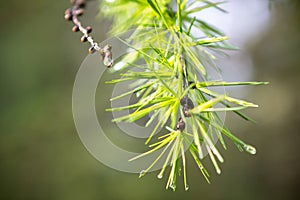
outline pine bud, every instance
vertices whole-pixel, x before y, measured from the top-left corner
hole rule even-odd
[[[95,46],[91,46],[89,49],[89,53],[92,54],[96,51],[94,47]]]
[[[72,31],[74,32],[78,32],[80,30],[79,27],[80,26],[75,25],[74,27],[73,25]]]
[[[66,14],[65,16],[65,20],[70,21],[71,21],[73,17],[72,14]]]
[[[86,29],[88,34],[92,32],[92,27],[91,26],[87,26]]]
[[[180,101],[180,104],[183,106],[188,108],[189,109],[193,109],[194,107],[194,105],[192,101],[188,96],[184,96]]]
[[[176,129],[181,131],[182,133],[184,131],[185,127],[185,123],[182,118],[179,118],[178,123],[177,121]]]
[[[182,110],[185,117],[191,117],[191,115],[188,108],[185,106],[183,106]]]
[[[69,8],[65,10],[65,14],[67,15],[68,14],[72,14],[71,9]]]
[[[81,38],[81,42],[87,42],[87,37],[86,36],[82,36]]]

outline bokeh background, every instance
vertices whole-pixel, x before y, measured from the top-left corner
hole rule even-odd
[[[156,172],[139,179],[137,174],[127,174],[110,169],[97,161],[89,154],[82,144],[75,129],[72,116],[72,89],[77,71],[86,54],[87,46],[79,42],[80,35],[71,32],[71,24],[64,21],[63,16],[64,10],[70,5],[68,0],[60,1],[12,0],[1,1],[0,14],[1,29],[0,34],[0,87],[1,91],[0,110],[0,199],[6,200],[15,199],[45,200],[118,199],[146,199],[244,199],[299,199],[300,173],[300,156],[299,152],[300,132],[300,95],[299,91],[300,81],[300,5],[298,1],[273,1],[261,0],[270,6],[259,12],[268,12],[269,19],[265,25],[257,30],[249,30],[252,34],[243,44],[243,49],[251,58],[251,75],[245,76],[252,80],[270,81],[270,85],[251,88],[243,92],[243,96],[259,104],[259,109],[249,110],[248,114],[259,123],[254,124],[245,122],[233,115],[228,115],[227,122],[228,126],[243,139],[256,146],[259,153],[254,156],[239,152],[228,140],[228,151],[222,151],[226,162],[222,166],[223,173],[219,176],[215,174],[212,166],[208,164],[208,168],[212,175],[212,184],[207,184],[202,177],[195,165],[190,162],[188,171],[190,190],[184,193],[180,180],[178,191],[174,192],[164,190],[164,182],[156,178]],[[93,25],[98,41],[103,41],[109,28],[109,21],[93,18],[97,13],[97,1],[88,5],[88,12],[83,19],[84,23]],[[241,16],[242,30],[246,33],[250,17],[256,20],[253,12],[246,20]],[[109,107],[109,103],[103,102],[103,107]],[[237,74],[236,80],[244,80]],[[229,75],[228,69],[223,72]]]

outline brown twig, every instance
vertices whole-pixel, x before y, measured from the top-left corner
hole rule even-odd
[[[194,108],[194,104],[192,100],[187,96],[189,95],[185,95],[180,101],[180,105],[182,106],[182,110],[184,117],[188,117],[187,118],[191,117],[189,110]],[[189,85],[194,83],[189,82],[188,79],[187,74],[187,70],[184,57],[181,53],[180,57],[180,61],[183,69],[182,71],[183,75],[183,88],[184,90],[191,86]],[[185,128],[185,123],[182,118],[183,117],[180,117],[176,125],[176,129],[181,131],[182,132]],[[193,89],[193,86],[192,87]]]
[[[93,31],[91,26],[84,27],[80,21],[79,18],[84,13],[84,9],[86,5],[86,1],[84,0],[71,0],[72,7],[67,9],[65,12],[65,19],[68,21],[72,21],[74,25],[72,29],[73,32],[80,32],[84,35],[81,38],[81,42],[89,42],[90,46],[89,51],[90,54],[97,52],[96,51],[100,53],[104,64],[108,67],[112,67],[113,63],[112,54],[111,49],[113,48],[109,45],[107,45],[103,48],[100,47],[98,43],[94,41],[93,37],[89,34]]]

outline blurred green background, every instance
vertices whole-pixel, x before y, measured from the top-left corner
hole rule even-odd
[[[1,2],[0,20],[1,24],[0,39],[0,85],[1,91],[0,108],[1,112],[0,127],[0,199],[63,200],[92,199],[201,199],[252,199],[299,199],[300,171],[300,159],[298,143],[300,139],[300,95],[299,91],[300,81],[300,17],[298,1],[274,1],[270,10],[271,18],[267,31],[248,42],[247,48],[253,59],[255,80],[269,81],[271,85],[252,88],[247,92],[247,98],[259,104],[261,108],[248,111],[249,115],[258,121],[257,125],[245,122],[230,114],[227,119],[228,126],[243,139],[256,146],[258,151],[256,156],[241,153],[229,142],[229,149],[222,152],[226,161],[222,166],[223,173],[219,176],[214,173],[212,166],[207,165],[212,175],[212,185],[206,183],[194,164],[190,164],[188,173],[190,190],[185,193],[180,185],[176,192],[164,190],[164,182],[156,178],[156,172],[139,179],[137,174],[126,174],[111,169],[98,162],[89,154],[80,141],[74,126],[71,107],[72,99],[72,88],[76,73],[86,54],[87,46],[79,42],[80,35],[71,32],[71,24],[64,21],[63,16],[64,10],[70,6],[69,1],[42,1],[32,0],[22,1],[12,0]],[[96,1],[88,6],[89,12],[83,21],[94,26],[98,41],[104,41],[109,23],[102,20],[94,21],[93,17],[96,13]]]

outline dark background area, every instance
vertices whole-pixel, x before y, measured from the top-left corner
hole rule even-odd
[[[300,95],[299,91],[300,81],[300,17],[298,1],[276,1],[272,3],[270,24],[265,32],[249,42],[247,49],[253,59],[255,80],[269,81],[270,85],[251,88],[247,94],[247,98],[259,104],[260,108],[248,111],[249,115],[256,120],[257,124],[247,123],[233,115],[228,115],[227,124],[238,136],[256,146],[259,152],[254,156],[239,152],[228,140],[228,151],[222,151],[226,162],[221,166],[223,173],[219,176],[215,174],[212,166],[208,165],[211,176],[212,185],[207,184],[194,164],[190,164],[188,172],[190,190],[184,193],[180,177],[178,190],[174,192],[164,190],[164,181],[156,179],[156,172],[139,179],[137,174],[127,174],[110,169],[93,158],[82,145],[74,126],[72,114],[72,87],[78,69],[87,52],[87,46],[79,42],[80,35],[71,32],[71,24],[64,21],[63,16],[64,10],[70,6],[69,1],[36,1],[32,0],[22,1],[13,0],[1,2],[0,20],[1,24],[0,39],[0,87],[1,91],[0,108],[0,199],[49,199],[64,200],[73,199],[226,199],[230,200],[235,199],[299,199],[300,171],[300,159],[298,143],[300,139],[300,106]],[[86,15],[83,20],[94,26],[98,41],[104,40],[109,23],[102,20],[94,21],[96,1],[87,8],[92,11]]]

